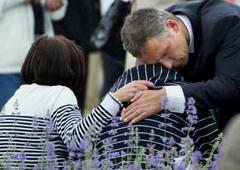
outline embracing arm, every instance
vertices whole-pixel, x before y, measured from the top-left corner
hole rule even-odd
[[[86,137],[92,133],[98,133],[104,126],[108,124],[112,117],[113,116],[117,114],[121,109],[121,107],[119,103],[118,103],[108,94],[99,106],[93,109],[87,117],[83,118],[82,117],[78,107],[75,105],[65,105],[59,108],[53,113],[51,117],[52,119],[53,125],[57,132],[61,137],[69,149],[74,150],[79,150],[83,147],[81,143],[85,140],[90,140]]]
[[[61,137],[68,148],[73,150],[77,150],[81,149],[83,140],[89,140],[86,136],[92,133],[97,134],[102,128],[108,124],[112,117],[122,110],[122,106],[120,102],[124,102],[128,101],[133,97],[136,92],[148,89],[148,86],[152,86],[152,83],[145,81],[139,81],[137,82],[133,82],[128,84],[117,91],[113,93],[108,93],[98,107],[94,108],[90,114],[84,118],[82,118],[81,114],[77,106],[77,102],[75,97],[73,93],[69,89],[64,91],[58,98],[60,105],[54,106],[57,108],[51,116],[52,121],[53,125],[57,132]],[[67,99],[70,97],[70,100]]]
[[[221,106],[232,104],[239,97],[240,83],[240,42],[240,23],[239,18],[229,15],[230,18],[226,17],[218,24],[216,24],[213,30],[215,36],[211,37],[207,37],[211,40],[218,45],[215,49],[215,62],[213,66],[215,71],[214,72],[214,77],[204,82],[188,83],[181,86],[179,94],[183,93],[186,100],[189,97],[194,97],[196,101],[196,107],[204,109],[217,108]],[[166,96],[169,98],[169,105],[176,103],[182,106],[186,105],[185,104],[185,100],[182,100],[182,103],[178,103],[176,96],[174,101],[174,95],[169,96],[168,91],[166,87],[166,94],[156,93],[156,98],[152,99],[146,96],[148,92],[142,92],[146,98],[140,97],[136,102],[131,104],[125,111],[125,115],[123,116],[123,120],[130,121],[133,119],[126,119],[132,114],[136,114],[137,110],[141,115],[138,121],[143,119],[155,113],[154,110],[162,111],[159,105],[160,99]],[[150,103],[155,104],[150,107],[146,107],[142,108],[145,103]],[[218,29],[224,25],[225,29]],[[180,110],[174,112],[182,112],[180,108]],[[158,99],[158,103],[154,101]],[[156,109],[152,109],[153,106]],[[149,91],[149,95],[151,95]]]

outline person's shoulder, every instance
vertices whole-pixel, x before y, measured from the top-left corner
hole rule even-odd
[[[29,85],[26,85],[26,87],[22,87],[28,89],[28,91],[32,89],[37,89],[42,93],[48,93],[50,95],[56,94],[56,96],[66,95],[69,96],[74,96],[74,95],[73,91],[69,88],[65,86],[59,85],[44,85],[33,84]]]
[[[228,3],[224,1],[209,0],[209,1],[204,4],[206,5],[203,5],[201,14],[204,18],[202,19],[210,19],[221,20],[227,17],[238,16],[240,16],[240,11],[238,6]]]
[[[74,95],[73,91],[69,88],[65,86],[59,85],[55,85],[57,86],[50,86],[51,90],[54,90],[64,94],[73,94]]]
[[[233,5],[223,1],[210,0],[210,2],[208,2],[202,7],[200,15],[201,19],[202,30],[208,38],[212,38],[211,35],[216,38],[216,36],[220,43],[225,37],[224,36],[229,30],[229,29],[233,28],[232,26],[238,22],[239,23],[240,12],[239,8],[235,5]]]
[[[74,106],[74,107],[78,105],[77,102],[76,96],[75,95],[71,89],[65,86],[57,85],[58,86],[53,86],[51,87],[54,92],[55,92],[55,96],[53,110],[56,110],[61,107],[69,105]]]
[[[26,90],[29,94],[31,91],[35,91],[35,94],[39,94],[37,95],[42,96],[46,98],[47,98],[52,101],[59,102],[73,103],[73,104],[77,103],[76,100],[77,102],[75,95],[71,89],[65,86],[59,85],[41,85],[37,84],[33,83],[35,84],[25,85],[21,86],[21,91],[22,91],[26,93]]]
[[[69,88],[65,86],[59,85],[55,86],[52,86],[51,88],[58,93],[58,98],[64,99],[68,98],[66,99],[76,99],[76,97],[72,90]]]
[[[239,15],[239,8],[235,5],[228,3],[224,1],[212,0],[191,0],[193,1],[184,2],[173,5],[167,8],[166,10],[172,13],[176,14],[180,14],[197,15],[204,18],[201,19],[223,18],[221,17],[232,15]]]

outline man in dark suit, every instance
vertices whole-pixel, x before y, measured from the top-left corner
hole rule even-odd
[[[220,0],[206,0],[204,1],[196,1],[179,4],[170,7],[165,11],[153,9],[140,9],[127,18],[122,29],[122,40],[125,48],[137,58],[138,62],[150,64],[159,63],[168,69],[174,68],[179,70],[187,81],[192,83],[176,86],[170,86],[158,91],[145,91],[138,94],[138,99],[129,106],[122,117],[124,121],[129,121],[136,122],[162,110],[159,102],[162,97],[167,96],[169,101],[171,111],[176,112],[184,112],[185,106],[185,102],[188,97],[194,97],[199,110],[214,109],[221,130],[231,116],[239,112],[240,108],[238,103],[240,98],[240,38],[240,8],[236,6]]]

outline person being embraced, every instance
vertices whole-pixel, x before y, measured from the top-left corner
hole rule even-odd
[[[160,10],[152,8],[139,9],[126,17],[121,33],[124,48],[134,56],[139,64],[162,64],[162,68],[146,68],[138,66],[130,71],[125,73],[114,88],[117,89],[126,82],[134,80],[158,80],[158,82],[163,88],[152,90],[148,90],[138,93],[120,116],[123,121],[119,121],[117,125],[113,128],[104,129],[98,144],[100,153],[105,149],[100,141],[107,139],[113,140],[113,152],[117,151],[116,161],[112,160],[120,166],[121,159],[117,154],[126,153],[129,148],[127,144],[135,140],[129,140],[130,135],[127,122],[133,123],[132,126],[138,129],[139,135],[138,141],[139,145],[149,148],[146,143],[152,143],[155,145],[154,149],[160,151],[166,147],[166,139],[174,138],[174,146],[181,146],[181,140],[185,134],[180,130],[187,124],[191,124],[192,120],[188,118],[187,111],[186,102],[189,97],[194,97],[197,110],[198,122],[194,125],[194,130],[192,136],[194,149],[202,152],[206,157],[219,132],[218,127],[221,131],[225,124],[230,117],[238,112],[239,108],[238,100],[239,98],[239,68],[235,62],[238,61],[239,53],[239,34],[238,29],[240,25],[237,19],[239,16],[239,8],[223,1],[208,0],[183,3],[174,5],[165,10]],[[171,117],[167,117],[167,126],[160,125],[166,121],[161,118],[162,111],[166,111],[160,101],[165,98],[169,99],[167,112],[171,112]],[[171,69],[176,69],[184,78],[189,83],[176,83],[174,78],[176,76]],[[159,77],[166,76],[161,80],[153,77],[159,75]],[[173,72],[162,74],[164,69]],[[216,29],[219,25],[224,26],[223,29]],[[166,82],[168,79],[170,83],[167,86]],[[156,81],[153,82],[156,87]],[[150,132],[152,128],[154,133]]]
[[[91,131],[98,133],[103,127],[107,125],[113,116],[123,109],[121,102],[127,102],[138,92],[153,87],[152,83],[144,80],[132,82],[112,93],[108,93],[99,105],[91,111],[89,115],[83,118],[77,103],[76,95],[78,94],[84,79],[84,60],[83,51],[73,42],[62,36],[40,36],[32,45],[28,53],[21,70],[22,85],[20,87],[4,106],[0,115],[0,158],[6,166],[9,165],[15,168],[24,166],[24,169],[31,169],[38,167],[41,169],[47,169],[48,162],[53,162],[53,169],[63,168],[66,161],[68,161],[68,151],[80,151],[82,148],[82,142],[87,134]]]
[[[210,112],[201,110],[194,106],[194,99],[190,98],[188,102],[186,102],[186,111],[183,113],[174,112],[170,110],[167,98],[163,101],[159,101],[159,105],[164,106],[164,110],[150,116],[139,121],[139,115],[143,114],[143,112],[136,110],[137,114],[130,117],[134,120],[130,123],[123,121],[124,113],[120,112],[113,118],[111,123],[106,126],[99,135],[99,139],[96,143],[96,147],[99,154],[100,162],[104,162],[111,155],[110,164],[110,168],[114,169],[125,168],[126,165],[130,167],[133,164],[140,158],[141,165],[139,164],[143,169],[164,169],[168,159],[172,159],[172,157],[179,158],[184,155],[180,152],[187,154],[185,149],[186,145],[186,138],[190,139],[191,144],[189,145],[194,149],[191,152],[201,153],[202,158],[198,159],[199,163],[204,163],[204,158],[208,157],[214,143],[219,133],[214,116]],[[166,86],[183,85],[187,83],[181,75],[175,69],[168,70],[160,64],[140,64],[125,71],[115,83],[111,89],[112,93],[123,87],[130,82],[140,80],[148,80],[154,84],[154,88],[148,89],[153,94]],[[135,102],[140,97],[139,93],[128,102],[123,103],[126,108]],[[151,107],[151,103],[149,105],[145,107]],[[173,164],[169,164],[168,165],[173,166]],[[153,161],[149,161],[150,158]],[[154,161],[156,158],[158,161]]]

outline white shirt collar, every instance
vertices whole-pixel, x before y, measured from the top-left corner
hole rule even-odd
[[[191,23],[188,17],[184,15],[176,15],[176,17],[178,17],[183,22],[187,29],[189,34],[190,39],[189,44],[189,53],[193,53],[194,51],[194,37]]]

